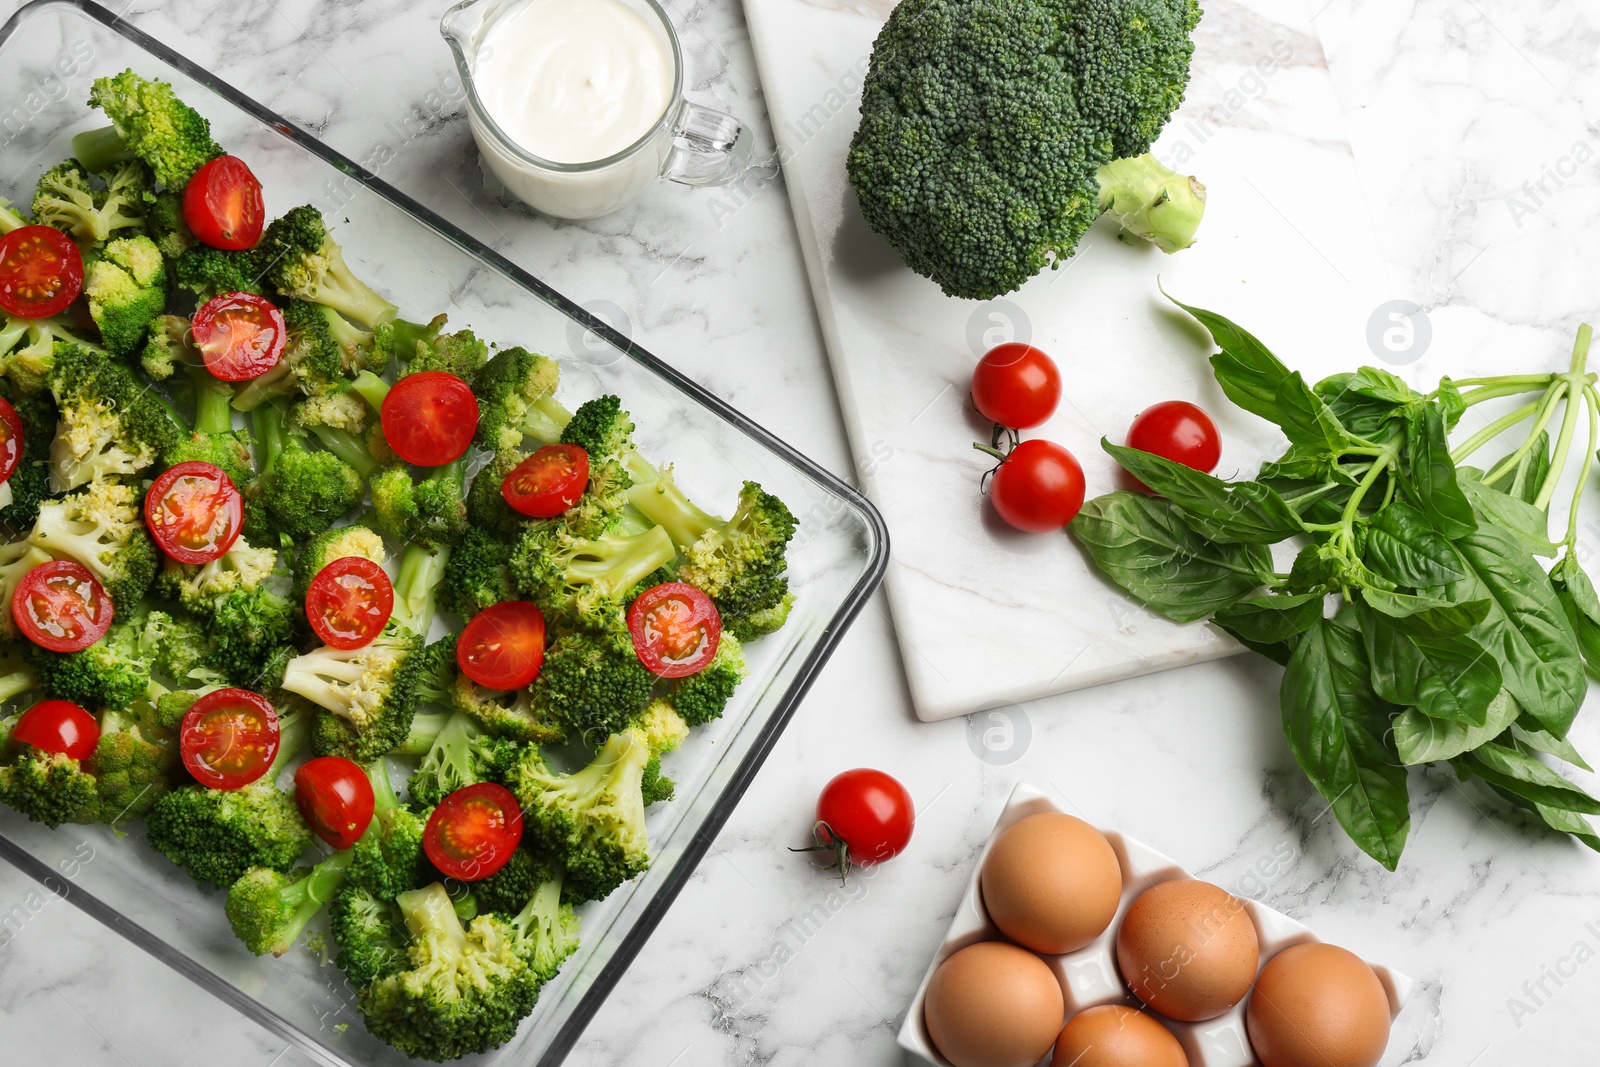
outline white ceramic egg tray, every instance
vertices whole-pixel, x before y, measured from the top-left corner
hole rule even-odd
[[[1116,914],[1107,929],[1087,947],[1065,955],[1043,956],[1061,984],[1068,1019],[1086,1008],[1106,1004],[1142,1005],[1121,980],[1115,960],[1115,938],[1123,916],[1135,897],[1155,883],[1193,876],[1170,858],[1118,833],[1101,830],[1119,859],[1124,887]],[[980,941],[1006,940],[990,920],[981,899],[980,871],[1000,832],[1028,815],[1064,810],[1043,793],[1025,784],[1015,787],[969,877],[968,885],[948,932],[916,992],[898,1036],[900,1046],[923,1061],[942,1067],[952,1067],[933,1045],[925,1024],[924,1007],[927,985],[937,967],[954,952]],[[1261,1067],[1246,1036],[1245,1011],[1247,999],[1217,1018],[1197,1023],[1177,1022],[1150,1011],[1151,1016],[1168,1027],[1184,1047],[1191,1067]],[[1255,901],[1241,898],[1258,936],[1262,966],[1278,952],[1292,945],[1320,940],[1307,927]],[[1405,975],[1368,961],[1387,994],[1392,1018],[1399,1013],[1413,985]]]

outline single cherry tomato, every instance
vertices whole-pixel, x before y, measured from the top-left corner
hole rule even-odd
[[[81,252],[69,237],[50,226],[34,225],[18,228],[0,239],[0,310],[20,318],[47,318],[64,312],[82,292],[84,268]]]
[[[390,578],[378,564],[364,557],[352,556],[337,559],[326,565],[313,579],[306,594],[305,609],[311,627],[326,645],[335,649],[349,650],[365,647],[379,635],[391,617],[394,604],[394,590]]]
[[[25,445],[24,430],[19,414],[8,400],[0,397],[0,483],[6,482],[14,472],[19,463]]]
[[[279,309],[262,297],[247,293],[226,293],[213,298],[196,311],[192,326],[192,338],[212,376],[225,381],[243,381],[255,378],[276,366],[282,356],[286,343],[285,321]]]
[[[508,691],[530,685],[538,675],[543,663],[546,631],[544,617],[539,608],[530,602],[508,601],[492,605],[479,612],[468,621],[458,638],[456,656],[459,669],[476,683],[496,691]]]
[[[225,155],[211,160],[198,169],[185,187],[182,204],[185,222],[201,242],[214,248],[237,251],[251,249],[257,244],[263,231],[265,214],[261,184],[241,159]]]
[[[1168,401],[1154,405],[1140,413],[1132,423],[1127,438],[1128,447],[1151,453],[1206,473],[1212,472],[1220,460],[1221,450],[1220,436],[1212,419],[1198,406],[1184,401]],[[1134,479],[1141,489],[1149,490]]]
[[[1061,378],[1055,362],[1040,349],[1021,343],[1005,343],[992,348],[982,357],[974,373],[971,391],[975,405],[983,416],[993,422],[1011,429],[1033,428],[1044,423],[1056,409],[1061,395]]]
[[[1016,529],[1028,532],[1047,532],[1062,529],[1078,514],[1084,500],[1085,482],[1081,467],[1069,451],[1053,442],[1028,439],[1009,452],[994,474],[990,487],[990,499],[1001,518]]]
[[[12,730],[12,739],[48,752],[62,754],[79,761],[86,761],[94,755],[100,735],[99,725],[93,716],[81,706],[66,700],[52,699],[37,703],[24,712]]]
[[[503,498],[510,507],[524,515],[537,518],[552,518],[562,514],[578,502],[587,486],[589,474],[588,454],[581,446],[570,444],[545,445],[525,459],[504,479],[501,489]]]
[[[420,466],[438,466],[452,462],[464,454],[472,442],[479,418],[479,407],[471,388],[460,377],[441,371],[427,371],[404,376],[389,390],[382,403],[380,417],[385,439],[402,460]]]
[[[866,767],[841,772],[826,784],[819,797],[814,828],[815,845],[793,851],[834,853],[834,861],[827,865],[845,876],[852,865],[870,866],[892,858],[904,850],[912,835],[915,818],[914,804],[909,793],[899,781],[884,772]]]
[[[315,834],[335,850],[349,849],[362,837],[372,820],[375,808],[375,796],[371,781],[361,766],[343,757],[325,756],[315,758],[302,765],[295,773],[295,799],[302,815]]]
[[[54,652],[77,652],[89,647],[104,635],[114,619],[114,604],[89,569],[73,561],[55,560],[33,567],[19,582],[12,598],[12,614],[23,634],[36,645]]]
[[[426,855],[436,868],[448,877],[468,882],[481,880],[497,872],[509,861],[523,835],[523,816],[515,796],[503,786],[492,783],[479,783],[454,791],[436,807],[425,825],[423,842]]]
[[[237,790],[257,781],[266,774],[277,754],[280,741],[278,717],[271,702],[258,693],[238,688],[224,688],[206,694],[194,702],[182,721],[179,738],[180,753],[188,771],[201,785],[220,790]]]
[[[243,519],[242,496],[228,475],[214,464],[190,460],[168,468],[156,479],[145,498],[144,513],[151,535],[165,554],[181,564],[203,564],[218,559],[233,547],[239,536]]]
[[[680,582],[669,582],[654,586],[638,596],[629,607],[627,623],[637,657],[646,669],[661,677],[678,678],[696,673],[708,665],[716,653],[721,638],[722,624],[719,611],[708,595],[696,587]]]

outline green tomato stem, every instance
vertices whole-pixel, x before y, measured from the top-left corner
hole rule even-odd
[[[1562,426],[1551,465],[1534,504],[1542,510],[1547,509],[1556,487],[1556,483],[1563,469],[1570,449],[1579,411],[1580,392],[1587,384],[1584,380],[1585,363],[1592,338],[1592,328],[1587,324],[1581,324],[1574,347],[1571,365],[1567,376],[1568,396]]]

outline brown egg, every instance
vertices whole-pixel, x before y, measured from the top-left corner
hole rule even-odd
[[[1214,1018],[1239,1002],[1249,990],[1260,960],[1257,934],[1242,902],[1213,884],[1191,879],[1177,879],[1156,884],[1139,895],[1124,915],[1117,937],[1117,960],[1124,980],[1149,1007],[1176,1020],[1199,1021]]]
[[[1070,1019],[1059,1035],[1052,1059],[1052,1067],[1189,1067],[1189,1061],[1179,1041],[1169,1030],[1149,1015],[1121,1005],[1103,1005],[1084,1010]]]
[[[1064,813],[1046,812],[1025,817],[1004,830],[986,857],[981,876],[982,897],[989,916],[1007,937],[1039,953],[1065,954],[1086,946],[1109,926],[1120,900],[1122,878],[1117,856],[1105,837],[1086,822]]]
[[[1064,999],[1057,978],[1039,956],[1005,942],[980,942],[955,952],[935,972],[928,985],[924,1009],[926,1025],[935,1046],[956,1067],[1032,1067],[1048,1052],[1060,1029],[1064,1012]]]
[[[1247,1030],[1251,1044],[1265,1067],[1376,1067],[1388,1043],[1391,1019],[1388,999],[1380,980],[1365,962],[1345,949],[1322,943],[1306,943],[1288,947],[1270,959],[1257,978],[1247,1009]]]

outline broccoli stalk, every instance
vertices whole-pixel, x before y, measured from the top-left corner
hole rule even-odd
[[[1100,167],[1098,173],[1100,210],[1114,218],[1124,230],[1170,254],[1192,246],[1204,212],[1206,189],[1195,177],[1181,175],[1162,164],[1153,154],[1146,153],[1138,157],[1114,160]]]
[[[245,535],[259,542],[281,535],[299,543],[331,529],[335,521],[358,506],[366,488],[360,473],[331,452],[309,450],[287,431],[286,416],[278,404],[263,404],[250,414],[261,459],[260,472],[245,494],[247,506]]]
[[[458,789],[481,782],[501,780],[519,753],[514,744],[486,734],[467,713],[457,710],[447,721],[407,784],[414,801],[432,808]]]
[[[80,132],[72,138],[71,145],[74,157],[89,171],[98,173],[135,158],[131,150],[113,125]]]
[[[4,198],[0,198],[0,237],[22,227],[30,224],[29,221],[15,211],[11,209],[11,202]]]
[[[257,250],[267,266],[267,278],[282,295],[324,305],[346,316],[371,331],[396,317],[397,308],[356,277],[344,260],[342,250],[329,234],[323,217],[314,207],[307,205],[291,210],[268,227]]]
[[[224,911],[236,936],[253,954],[281,956],[287,952],[310,922],[345,884],[347,870],[354,856],[350,850],[341,850],[311,868],[302,868],[286,874],[269,867],[255,867],[248,870],[230,887]]]
[[[579,922],[570,905],[562,902],[562,878],[558,876],[541,882],[520,912],[510,921],[510,925],[524,942],[529,965],[543,982],[554,978],[561,965],[578,947]]]

